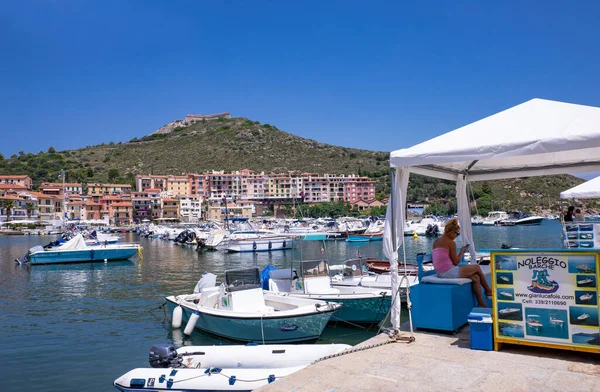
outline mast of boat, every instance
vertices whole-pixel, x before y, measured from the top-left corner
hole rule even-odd
[[[62,196],[63,196],[62,200],[63,220],[64,224],[66,227],[67,217],[66,202],[65,183],[65,174],[66,174],[64,169],[62,169],[60,175],[61,173],[62,179]]]
[[[303,258],[302,251],[302,241],[301,237],[298,237],[298,241],[300,256],[300,271],[302,279],[302,290],[306,295],[306,291],[303,272],[302,267],[302,262]],[[292,254],[292,265],[290,269],[291,278],[290,276],[291,281],[293,281],[293,251]],[[292,239],[292,249],[293,247],[293,237]]]
[[[227,199],[225,195],[223,198],[223,199],[225,206],[225,225],[227,230],[229,230],[228,219],[228,214]]]

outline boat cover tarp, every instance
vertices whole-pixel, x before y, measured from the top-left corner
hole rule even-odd
[[[71,239],[60,246],[60,250],[81,250],[86,249],[88,248],[86,244],[85,245],[85,240],[81,234],[77,234]]]
[[[213,287],[217,286],[216,285],[216,280],[217,276],[214,274],[208,272],[204,272],[201,278],[195,287],[194,292],[195,293],[201,293],[203,289]]]
[[[474,261],[476,249],[473,242],[468,197],[464,197],[468,181],[487,180],[579,172],[600,171],[600,108],[540,99],[533,99],[524,103],[409,148],[393,151],[390,155],[390,165],[393,169],[391,195],[388,205],[384,235],[384,253],[390,262],[393,296],[398,294],[396,279],[398,251],[404,240],[403,233],[405,222],[404,209],[406,205],[406,185],[411,172],[439,178],[457,181],[457,206],[463,244],[471,244],[469,250]],[[399,312],[393,306],[391,317],[394,329],[399,330]]]
[[[560,198],[600,198],[600,176],[576,186],[560,193]]]

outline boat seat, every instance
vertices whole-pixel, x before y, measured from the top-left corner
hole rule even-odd
[[[420,281],[421,283],[436,284],[450,284],[457,285],[470,284],[472,281],[468,278],[457,278],[453,279],[447,278],[441,278],[434,274],[424,276]]]
[[[431,260],[431,254],[418,254],[417,259],[419,278],[419,284],[411,286],[410,293],[412,308],[413,324],[416,328],[449,331],[457,331],[462,325],[466,324],[468,315],[476,305],[476,301],[472,292],[470,279],[450,279],[438,278],[433,270],[427,271],[423,270],[423,263]]]
[[[291,288],[292,280],[288,278],[289,279],[276,279],[270,278],[269,281],[269,291],[285,293],[291,292]]]
[[[339,293],[339,290],[331,288],[331,280],[328,276],[321,277],[304,277],[305,293],[326,294],[334,294]]]

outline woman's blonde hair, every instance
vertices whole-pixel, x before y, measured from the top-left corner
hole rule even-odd
[[[451,232],[455,232],[460,230],[460,226],[458,220],[459,219],[455,217],[446,222],[444,229],[444,234],[447,234]]]

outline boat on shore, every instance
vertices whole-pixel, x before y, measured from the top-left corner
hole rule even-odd
[[[175,391],[246,391],[255,389],[287,376],[307,366],[319,358],[337,354],[352,347],[344,344],[284,345],[253,345],[185,346],[178,349],[168,344],[160,344],[151,347],[149,357],[150,367],[133,369],[115,380],[113,384],[119,391],[160,391],[164,390]]]
[[[185,333],[190,335],[194,328],[225,338],[238,341],[272,343],[291,343],[318,339],[333,313],[340,308],[340,304],[311,299],[277,295],[273,293],[263,292],[258,267],[249,269],[227,270],[222,286],[204,287],[197,293],[186,295],[168,296],[166,300],[173,316],[172,320],[174,328],[179,328],[182,322],[186,322]]]

